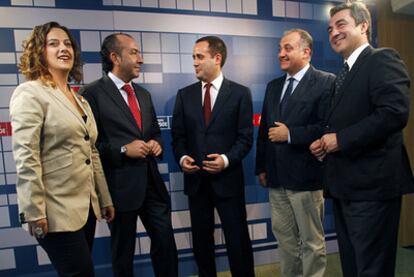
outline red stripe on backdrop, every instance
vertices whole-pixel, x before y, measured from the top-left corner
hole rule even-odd
[[[0,122],[0,136],[11,136],[12,132],[12,130],[10,122]]]

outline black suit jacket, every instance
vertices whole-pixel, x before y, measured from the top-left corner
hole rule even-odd
[[[316,160],[311,154],[309,150],[309,145],[323,134],[323,120],[329,105],[330,93],[335,77],[333,74],[317,70],[311,66],[298,84],[288,101],[286,111],[285,120],[281,120],[279,110],[281,95],[286,78],[286,75],[279,78],[275,79],[268,83],[264,100],[257,142],[256,165],[256,174],[262,173],[266,173],[267,180],[269,187],[278,187],[282,186],[287,189],[303,191],[308,190],[316,190],[322,188],[322,172],[321,163]],[[270,127],[275,127],[274,121],[284,122],[289,129],[291,142],[275,143],[268,140],[268,132]]]
[[[414,191],[413,178],[403,139],[402,129],[406,126],[409,113],[409,92],[410,80],[405,66],[396,51],[392,49],[373,49],[369,45],[360,55],[347,75],[342,87],[333,100],[333,104],[328,112],[326,121],[325,132],[336,132],[339,152],[327,155],[324,182],[328,189],[327,194],[336,198],[352,200],[381,200],[394,198],[402,194]]]
[[[157,120],[150,94],[149,92],[139,85],[133,84],[134,90],[140,106],[142,120],[143,132],[139,129],[127,104],[112,80],[107,75],[100,79],[90,84],[83,87],[81,92],[90,104],[97,122],[99,133],[97,143],[112,199],[115,207],[117,211],[128,211],[137,210],[143,203],[148,182],[149,174],[151,174],[159,191],[164,198],[169,202],[169,196],[158,170],[156,161],[154,157],[150,156],[144,159],[131,159],[120,153],[120,147],[136,139],[147,141],[153,139],[157,141],[162,145],[160,129]]]
[[[177,163],[183,155],[188,155],[195,159],[197,165],[201,166],[206,155],[214,153],[225,154],[229,161],[229,167],[218,174],[209,176],[215,193],[221,197],[240,195],[244,190],[244,182],[242,160],[250,150],[253,138],[252,111],[252,102],[250,92],[248,88],[224,78],[212,111],[209,125],[205,127],[202,111],[202,93],[201,82],[195,83],[178,91],[174,109],[172,127],[173,149]],[[184,174],[184,188],[186,194],[193,195],[198,191],[202,178],[208,174],[201,170],[196,173],[190,174]]]

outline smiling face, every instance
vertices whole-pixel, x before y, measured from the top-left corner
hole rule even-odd
[[[221,66],[221,62],[222,58],[220,53],[212,56],[209,49],[209,43],[206,41],[201,41],[196,43],[193,49],[193,65],[195,69],[196,77],[200,80],[206,82],[210,82],[217,78],[220,73]]]
[[[338,12],[331,17],[329,23],[328,31],[329,35],[329,39],[332,49],[346,59],[351,55],[353,51],[363,44],[368,42],[367,33],[368,27],[368,23],[364,21],[357,25],[354,18],[352,17],[349,9],[345,9]]]
[[[139,77],[141,65],[143,61],[139,47],[134,39],[128,36],[124,35],[118,35],[117,38],[119,45],[120,50],[120,54],[113,52],[111,54],[111,59],[114,66],[112,71],[116,76],[122,80],[127,83],[133,79]]]
[[[296,32],[292,32],[284,36],[281,40],[279,46],[279,51],[278,56],[280,64],[280,68],[291,75],[295,75],[299,71],[310,61],[310,57],[311,51],[309,47],[305,47],[301,39],[300,35]]]
[[[73,66],[74,62],[74,51],[70,40],[66,32],[59,28],[52,28],[48,34],[47,33],[46,41],[45,56],[49,72],[53,75],[58,73],[59,74],[64,73],[69,74]]]

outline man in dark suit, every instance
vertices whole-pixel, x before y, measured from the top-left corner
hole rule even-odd
[[[309,147],[316,157],[325,160],[324,183],[328,195],[333,197],[335,219],[341,260],[344,276],[394,276],[397,240],[402,194],[413,192],[414,188],[412,174],[403,140],[402,129],[406,126],[409,112],[409,90],[410,80],[405,66],[396,51],[392,49],[374,49],[369,44],[371,25],[370,13],[362,2],[355,2],[340,5],[331,9],[328,32],[332,48],[344,58],[344,65],[336,80],[332,103],[326,118],[325,134]]]
[[[200,81],[178,91],[173,115],[172,132],[174,154],[184,173],[184,186],[185,192],[189,197],[189,205],[192,227],[193,249],[199,272],[199,276],[204,277],[216,276],[214,241],[214,208],[216,208],[220,218],[224,232],[231,273],[235,277],[254,276],[253,259],[252,249],[247,226],[244,193],[244,182],[242,160],[251,149],[253,128],[252,123],[252,102],[250,92],[248,88],[224,78],[221,71],[226,59],[226,46],[219,37],[209,36],[198,39],[193,50],[193,57],[196,76]]]
[[[301,29],[293,29],[285,32],[280,42],[279,49],[279,54],[280,67],[286,74],[272,81],[267,85],[257,142],[256,169],[261,185],[269,188],[269,200],[271,209],[272,229],[274,234],[278,241],[281,258],[281,276],[323,276],[326,268],[326,252],[323,227],[324,205],[321,178],[321,163],[314,158],[308,149],[310,143],[322,135],[322,121],[328,106],[329,93],[335,77],[331,74],[317,70],[310,64],[313,40],[309,33]]]
[[[147,90],[130,81],[139,76],[140,67],[143,62],[138,45],[132,37],[126,34],[114,34],[105,38],[101,50],[103,69],[106,75],[100,79],[84,87],[83,94],[90,104],[97,122],[99,134],[97,142],[109,188],[114,204],[116,212],[114,221],[110,224],[113,272],[115,276],[133,276],[133,260],[135,249],[137,216],[139,216],[151,240],[151,248],[150,252],[156,277],[177,276],[178,259],[171,221],[171,208],[169,195],[157,167],[156,158],[162,156],[162,147],[161,136],[150,94]]]

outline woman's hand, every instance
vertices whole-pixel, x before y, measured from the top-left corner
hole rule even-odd
[[[115,210],[113,206],[109,206],[101,209],[102,218],[106,220],[109,223],[114,219],[115,215]]]
[[[47,235],[48,231],[48,223],[46,218],[44,218],[36,221],[28,222],[29,224],[29,229],[30,235],[35,236],[38,238],[42,239]]]

